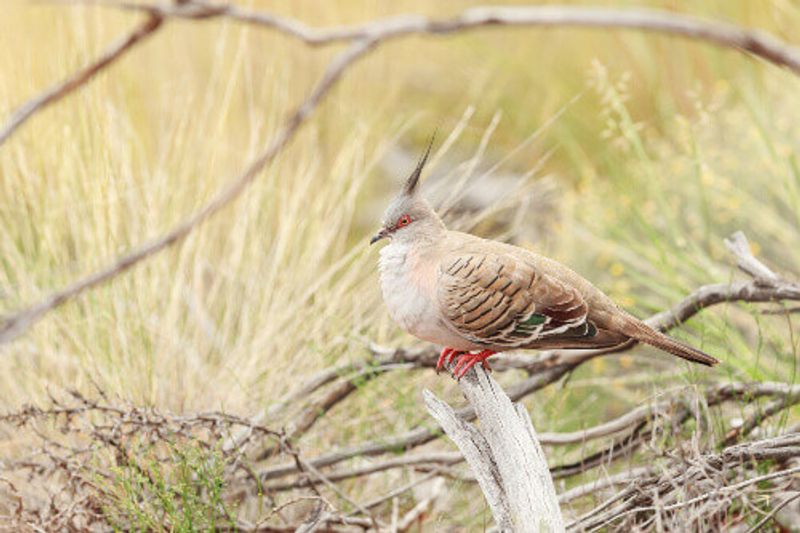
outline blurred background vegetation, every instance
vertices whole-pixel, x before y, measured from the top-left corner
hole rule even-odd
[[[45,398],[49,390],[98,388],[133,402],[181,412],[216,408],[248,416],[261,413],[306,376],[333,363],[365,359],[370,341],[390,346],[416,345],[388,320],[377,286],[377,251],[366,246],[387,198],[414,163],[393,164],[398,153],[415,158],[435,127],[450,142],[431,164],[436,188],[455,200],[451,221],[487,236],[507,236],[572,266],[640,317],[664,309],[701,284],[725,282],[738,276],[721,241],[735,230],[744,229],[762,260],[792,278],[800,271],[800,82],[790,74],[741,54],[675,38],[626,31],[488,29],[458,36],[404,39],[387,44],[352,69],[290,146],[239,200],[183,242],[109,283],[56,310],[21,338],[0,348],[0,402],[9,408]],[[205,202],[265,146],[287,114],[302,99],[337,49],[315,49],[257,28],[217,20],[205,22],[170,21],[167,28],[73,96],[38,115],[0,149],[0,315],[11,312],[104,265],[125,250],[162,233]],[[584,365],[565,385],[550,387],[526,400],[539,431],[574,431],[620,414],[641,402],[691,384],[730,380],[796,381],[798,349],[795,314],[763,315],[760,307],[732,304],[705,311],[674,333],[724,361],[716,370],[695,369],[644,348]],[[3,115],[86,62],[136,23],[137,16],[102,7],[4,1],[0,27],[0,107]],[[451,379],[430,372],[394,372],[366,383],[359,395],[338,407],[301,442],[306,453],[431,424],[419,400],[423,385],[456,402],[460,396]],[[765,29],[792,43],[800,26],[800,3],[791,0],[593,1],[591,5],[659,7]],[[399,13],[453,14],[480,1],[240,1],[322,26],[354,23]],[[490,519],[484,505],[475,513],[475,486],[451,494],[458,524],[479,525]],[[457,210],[461,193],[475,187],[495,189],[502,203]],[[0,442],[4,455],[29,446],[25,438],[6,433]],[[553,463],[575,455],[575,449],[557,448],[548,455]],[[517,177],[513,188],[498,175]]]

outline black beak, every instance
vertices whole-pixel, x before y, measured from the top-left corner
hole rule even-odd
[[[386,228],[382,228],[381,230],[370,239],[370,245],[371,245],[387,237],[389,232]]]

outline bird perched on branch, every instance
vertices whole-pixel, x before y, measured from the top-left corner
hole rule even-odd
[[[370,245],[387,238],[391,242],[380,251],[380,280],[384,300],[393,319],[407,332],[421,339],[444,346],[436,369],[458,357],[454,374],[459,379],[478,362],[488,369],[486,359],[499,352],[518,349],[580,349],[613,347],[632,340],[646,343],[686,360],[710,366],[717,364],[717,359],[664,335],[620,308],[606,295],[581,276],[562,264],[522,248],[447,229],[440,218],[419,192],[420,176],[431,149],[430,144],[419,163],[385,213],[382,228],[371,240]]]

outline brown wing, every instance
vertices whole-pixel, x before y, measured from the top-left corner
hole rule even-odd
[[[438,299],[442,313],[456,331],[470,341],[488,346],[496,346],[512,348],[530,345],[539,339],[564,337],[575,338],[594,335],[596,328],[587,321],[588,306],[577,290],[537,270],[531,263],[516,257],[501,253],[463,252],[447,257],[439,268]]]

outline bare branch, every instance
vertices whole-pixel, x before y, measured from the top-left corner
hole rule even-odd
[[[151,13],[137,28],[124,38],[110,46],[97,60],[74,73],[66,79],[28,101],[13,112],[0,131],[0,146],[24,123],[38,111],[61,99],[88,82],[101,71],[119,59],[127,52],[153,34],[160,28],[164,18],[155,13]]]
[[[396,468],[414,467],[420,465],[432,465],[436,467],[444,467],[460,463],[464,460],[460,452],[440,452],[438,453],[429,453],[407,454],[380,462],[345,470],[337,470],[327,473],[327,477],[332,481],[339,481],[368,475]],[[308,486],[308,480],[297,479],[267,485],[267,489],[274,492]]]
[[[367,368],[351,376],[341,379],[338,384],[321,398],[312,402],[304,408],[288,429],[288,438],[295,439],[307,432],[317,421],[336,405],[344,400],[366,382],[380,375],[403,365],[386,365],[375,368]]]
[[[760,261],[753,256],[749,243],[745,235],[742,231],[738,231],[724,240],[724,242],[729,251],[737,258],[737,266],[744,272],[751,276],[757,282],[763,285],[770,286],[780,282],[780,277]]]
[[[713,497],[721,493],[728,492],[735,492],[741,488],[771,480],[789,476],[800,472],[800,466],[749,478],[741,482],[732,485],[721,487],[714,491],[707,492],[689,500],[669,505],[658,507],[637,507],[616,515],[603,524],[607,524],[627,515],[645,511],[653,511],[666,512],[686,507]]]
[[[636,479],[644,476],[653,474],[655,470],[651,467],[640,467],[622,471],[617,474],[600,478],[578,486],[564,492],[558,495],[559,504],[565,504],[582,497],[594,494],[604,489],[628,483]]]
[[[637,430],[642,428],[645,422],[656,414],[671,412],[685,400],[680,393],[675,398],[648,406],[639,407],[613,420],[585,430],[567,433],[539,433],[538,438],[542,445],[558,445],[577,444],[617,433],[630,428],[631,433],[614,443],[608,449],[575,463],[553,467],[555,477],[566,477],[586,470],[612,458],[624,455],[641,443]],[[307,460],[318,468],[329,467],[355,457],[373,456],[393,451],[411,449],[439,437],[438,432],[423,427],[388,439],[371,441]],[[800,386],[766,382],[762,383],[729,383],[710,387],[705,393],[707,405],[716,405],[733,399],[767,397],[794,398],[800,395]],[[418,454],[361,467],[329,474],[329,478],[336,481],[361,476],[394,468],[435,463],[442,467],[458,463],[456,455]],[[263,482],[284,477],[296,471],[295,465],[288,463],[267,468],[259,474]],[[474,409],[468,407],[454,410],[460,420],[470,421],[475,419]],[[303,486],[304,482],[291,481],[285,483],[268,485],[274,490],[282,490]],[[514,386],[508,389],[511,400],[517,402],[521,391],[527,388]],[[677,417],[682,420],[690,414],[686,408]],[[521,382],[525,384],[533,378]]]
[[[632,428],[657,413],[666,411],[674,404],[671,402],[660,402],[653,405],[641,406],[613,420],[585,430],[565,433],[538,433],[539,442],[548,445],[558,445],[577,444],[611,435]],[[333,482],[354,477],[358,477],[391,469],[424,464],[436,464],[444,466],[449,466],[460,462],[464,459],[457,453],[441,453],[437,454],[412,454],[365,466],[331,473],[329,477]],[[292,481],[287,483],[281,483],[268,485],[271,490],[283,490],[307,485],[305,481]],[[264,458],[265,454],[258,457]]]
[[[761,314],[768,315],[784,315],[800,313],[800,306],[793,306],[795,307],[767,309],[761,311]]]
[[[494,26],[615,28],[638,30],[668,34],[707,42],[718,46],[744,51],[800,75],[800,50],[783,42],[766,32],[744,28],[731,24],[656,9],[612,9],[554,5],[516,7],[484,6],[468,9],[453,17],[444,19],[432,19],[418,15],[402,15],[353,26],[316,29],[294,19],[246,9],[231,4],[207,2],[203,0],[190,0],[181,4],[143,4],[124,2],[91,2],[127,9],[142,10],[168,17],[196,19],[223,17],[276,30],[313,46],[365,39],[385,40],[413,34],[447,34]]]
[[[457,416],[451,407],[426,389],[423,393],[425,403],[429,412],[442,428],[445,433],[457,444],[463,456],[470,465],[491,510],[497,525],[501,530],[512,530],[515,524],[515,517],[512,513],[502,480],[496,464],[494,463],[492,449],[483,433],[464,420]]]

